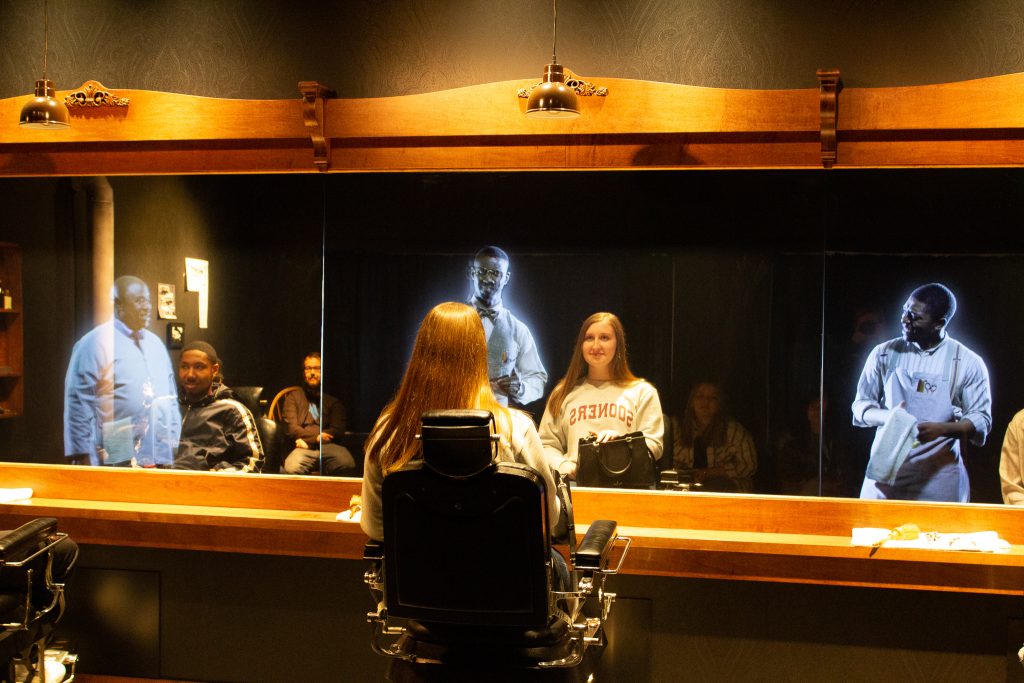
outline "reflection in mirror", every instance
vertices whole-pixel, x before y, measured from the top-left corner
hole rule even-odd
[[[1008,285],[1024,265],[1018,256],[902,255],[898,276],[892,272],[893,256],[832,254],[827,261],[828,280],[847,283],[828,299],[832,311],[845,323],[848,336],[828,349],[828,393],[852,404],[853,424],[843,425],[845,451],[835,453],[845,495],[873,498],[991,502],[999,502],[996,474],[1002,433],[993,427],[992,388],[1017,374],[1012,365],[996,367],[1002,357],[983,321],[1016,305]],[[925,435],[926,423],[949,423],[939,435]],[[985,278],[962,279],[956,272],[985,273]],[[959,427],[970,428],[959,439],[951,430]],[[1000,335],[1007,334],[1013,323],[1000,326]],[[948,288],[932,280],[945,275]],[[871,285],[885,282],[888,276],[891,286]]]
[[[565,206],[551,192],[551,174],[346,175],[329,177],[325,277],[326,293],[325,346],[336,359],[324,374],[334,387],[342,386],[355,430],[367,431],[399,383],[419,321],[432,306],[443,301],[472,301],[481,287],[466,275],[482,246],[497,245],[509,255],[502,305],[527,327],[549,377],[539,400],[528,400],[521,406],[539,422],[550,392],[570,361],[581,322],[597,309],[616,313],[629,331],[630,365],[656,388],[668,423],[682,421],[687,396],[694,385],[714,381],[729,398],[730,415],[749,437],[750,447],[733,460],[728,446],[718,446],[725,467],[731,467],[745,490],[780,492],[776,444],[807,395],[819,389],[821,361],[821,206],[811,174],[761,173],[686,174],[668,173],[559,173],[554,177]],[[816,455],[805,478],[817,485]],[[665,453],[676,452],[672,434],[666,434]],[[496,271],[488,280],[501,281],[500,267]]]
[[[691,390],[707,383],[718,388],[721,421],[738,423],[750,437],[757,464],[750,485],[754,492],[859,496],[874,430],[852,427],[850,408],[867,354],[878,341],[898,336],[901,309],[914,286],[940,280],[956,293],[959,308],[948,331],[986,361],[993,385],[992,429],[984,446],[962,446],[975,502],[998,502],[998,453],[1007,422],[1024,403],[1016,376],[1014,307],[1022,247],[1002,232],[1004,206],[1024,200],[1018,170],[971,171],[558,173],[414,174],[287,176],[109,177],[112,204],[103,203],[102,181],[87,179],[5,179],[0,184],[8,215],[3,240],[20,246],[24,371],[1,378],[7,398],[20,385],[25,397],[22,415],[0,420],[0,449],[5,459],[30,462],[63,462],[63,389],[75,341],[116,316],[108,293],[115,276],[134,275],[150,292],[150,330],[161,342],[205,340],[217,350],[228,386],[261,388],[252,412],[264,412],[282,388],[303,386],[308,351],[321,349],[322,394],[337,397],[348,418],[340,441],[361,467],[362,438],[397,385],[419,320],[438,300],[468,301],[475,291],[468,269],[481,246],[498,245],[510,255],[501,304],[528,327],[548,376],[539,399],[523,393],[523,406],[538,422],[554,383],[568,365],[579,323],[594,310],[613,310],[628,328],[632,369],[657,388],[666,417],[666,454],[675,455]],[[209,268],[208,328],[200,328],[200,294],[187,288],[185,258],[205,260]],[[276,450],[280,464],[298,444],[284,433]],[[111,237],[96,229],[105,208],[113,213]],[[179,365],[180,348],[166,351],[173,369]],[[965,225],[970,225],[971,247],[962,246]],[[319,415],[332,412],[316,398]]]
[[[0,188],[13,215],[11,240],[23,246],[23,264],[26,408],[23,417],[5,421],[0,430],[0,447],[8,460],[44,462],[72,461],[119,466],[259,469],[261,418],[268,395],[302,379],[302,359],[307,350],[320,350],[322,273],[323,189],[320,179],[284,176],[92,177],[66,180],[4,180]],[[187,417],[223,378],[224,386],[237,388],[237,403],[191,426]],[[179,383],[193,399],[182,428],[177,398]],[[190,460],[174,459],[180,429],[180,443],[190,445]],[[226,431],[232,437],[216,442],[210,440]],[[188,347],[200,341],[206,343],[199,351]]]
[[[825,273],[825,389],[832,413],[840,418],[825,428],[840,447],[831,454],[843,495],[859,497],[872,456],[876,427],[853,427],[851,407],[858,395],[858,381],[867,367],[869,376],[860,387],[881,396],[888,410],[905,400],[906,413],[927,415],[931,422],[941,422],[948,415],[926,409],[918,398],[938,395],[959,421],[953,426],[968,429],[956,442],[934,436],[934,426],[911,438],[906,473],[914,473],[913,459],[924,449],[951,445],[939,474],[966,468],[967,477],[942,477],[947,489],[936,495],[929,485],[941,483],[937,476],[905,480],[903,467],[897,468],[898,485],[917,480],[917,486],[895,493],[922,500],[930,496],[984,503],[1001,502],[998,473],[1001,447],[1010,418],[1024,405],[1024,376],[1015,341],[1024,330],[1017,311],[1022,272],[1021,242],[1015,231],[1006,232],[1007,207],[1019,205],[1024,198],[1020,169],[931,170],[857,172],[835,176],[829,188],[830,214]],[[933,346],[935,339],[915,328],[935,329],[937,322],[928,316],[943,307],[937,301],[920,317],[920,303],[911,300],[914,289],[927,283],[943,283],[956,297],[956,308],[942,329],[949,341]],[[898,427],[900,410],[889,413],[891,427]],[[925,351],[905,348],[904,335]],[[958,349],[946,367],[944,351]],[[920,416],[906,421],[917,431]],[[892,455],[893,450],[876,448],[876,452]],[[866,402],[853,406],[863,412]],[[912,316],[903,311],[909,302]]]

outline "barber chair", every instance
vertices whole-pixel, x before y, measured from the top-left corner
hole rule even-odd
[[[255,419],[257,431],[259,435],[264,454],[264,460],[261,472],[268,474],[276,474],[280,472],[284,457],[291,449],[292,445],[287,437],[286,429],[284,424],[266,417],[258,416]]]
[[[605,576],[618,573],[631,541],[616,534],[616,521],[595,521],[577,547],[567,487],[561,485],[568,524],[570,557],[569,586],[559,586],[551,548],[544,479],[525,464],[494,462],[498,437],[492,433],[492,417],[487,411],[436,411],[423,415],[421,435],[422,457],[383,479],[384,542],[368,542],[364,554],[370,565],[364,577],[378,607],[368,614],[374,652],[393,658],[390,680],[503,680],[507,679],[579,680],[583,661],[595,662],[604,643],[603,625],[616,595],[604,591]],[[616,567],[611,568],[612,552],[620,540],[624,545]]]
[[[263,402],[261,399],[264,388],[261,386],[235,386],[230,388],[237,399],[246,406],[254,417],[260,417],[263,413]]]
[[[57,532],[57,519],[40,517],[0,536],[0,681],[45,681],[45,651],[54,629],[65,609],[64,581],[77,558],[77,549],[65,533]],[[19,668],[24,670],[15,678]]]

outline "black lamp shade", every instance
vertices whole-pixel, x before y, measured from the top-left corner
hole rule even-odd
[[[34,128],[50,128],[55,129],[70,127],[69,113],[65,104],[53,98],[55,92],[53,82],[46,79],[36,81],[35,97],[26,103],[21,110],[19,125]]]
[[[545,72],[541,83],[535,87],[530,94],[525,115],[535,118],[577,118],[580,114],[576,92],[566,85],[564,73],[562,66],[558,64],[548,64],[545,68]]]

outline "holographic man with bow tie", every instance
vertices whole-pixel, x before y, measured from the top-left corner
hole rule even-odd
[[[481,317],[487,339],[489,375],[492,388],[498,400],[504,404],[525,405],[542,398],[548,375],[541,361],[532,335],[528,327],[505,308],[502,301],[502,291],[510,280],[509,257],[505,251],[495,246],[487,246],[477,252],[467,269],[467,276],[471,284],[471,296],[468,303],[476,308]]]

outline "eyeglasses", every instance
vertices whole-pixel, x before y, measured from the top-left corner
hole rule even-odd
[[[504,274],[499,270],[482,267],[472,266],[470,272],[476,277],[490,277],[496,279],[500,279]]]

